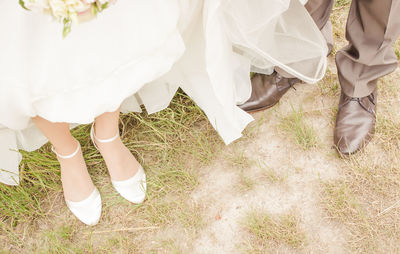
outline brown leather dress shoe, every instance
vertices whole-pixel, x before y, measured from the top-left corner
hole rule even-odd
[[[276,72],[272,73],[274,74],[269,75],[259,74],[255,74],[252,78],[252,93],[250,99],[242,105],[239,105],[240,108],[248,112],[255,112],[267,109],[272,107],[277,104],[283,95],[292,87],[297,83],[302,82],[296,78],[285,78],[280,75]]]
[[[376,115],[377,89],[368,96],[360,98],[349,97],[342,92],[339,105],[334,134],[334,142],[339,153],[346,155],[354,154],[366,146],[371,139],[375,131]]]

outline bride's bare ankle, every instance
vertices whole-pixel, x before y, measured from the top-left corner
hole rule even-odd
[[[58,155],[58,160],[60,164],[61,175],[61,179],[64,191],[65,198],[70,201],[77,202],[82,200],[89,196],[93,191],[95,187],[87,170],[87,166],[83,157],[82,149],[76,150],[76,145],[74,150],[78,153],[69,154],[65,154],[65,156],[72,156],[68,158],[60,158]],[[78,142],[76,140],[75,146]],[[80,146],[77,147],[80,148]]]
[[[74,137],[70,136],[71,137],[65,137],[62,142],[54,143],[52,143],[53,146],[56,152],[61,155],[69,155],[75,152],[77,148],[79,145],[79,141],[77,141]]]
[[[135,175],[139,168],[139,164],[136,159],[127,147],[123,143],[120,138],[109,143],[99,143],[98,147],[107,165],[110,175],[113,180],[125,180]]]
[[[108,139],[113,137],[117,134],[119,134],[119,108],[117,111],[113,112],[109,112],[103,113],[103,114],[96,118],[94,126],[94,131],[97,138],[102,139]]]

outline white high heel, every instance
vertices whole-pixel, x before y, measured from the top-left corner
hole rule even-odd
[[[101,196],[97,188],[95,187],[94,191],[85,199],[81,201],[77,202],[73,202],[65,199],[67,205],[71,212],[81,221],[85,224],[91,226],[95,225],[99,222],[101,215],[102,205]],[[75,152],[69,155],[59,155],[52,146],[52,150],[59,158],[64,159],[70,159],[77,155],[82,147],[80,145],[78,141],[78,146]]]
[[[111,179],[112,184],[116,191],[123,197],[129,201],[133,203],[138,204],[143,202],[146,196],[146,188],[147,190],[146,181],[146,176],[142,166],[140,164],[139,167],[138,172],[133,176],[127,180],[117,181]],[[101,139],[97,138],[94,132],[94,124],[93,122],[90,133],[92,141],[95,147],[99,150],[95,142],[102,143],[108,143],[112,142],[118,138],[119,138],[119,132],[113,137],[109,139]]]

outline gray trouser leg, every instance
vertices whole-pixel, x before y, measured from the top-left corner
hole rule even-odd
[[[379,78],[393,71],[398,67],[397,58],[392,46],[394,42],[398,37],[400,33],[400,0],[353,0],[350,11],[347,23],[346,37],[349,42],[347,46],[338,52],[336,56],[336,62],[339,75],[339,79],[343,92],[347,95],[353,97],[364,97],[369,95],[376,89],[377,81]]]

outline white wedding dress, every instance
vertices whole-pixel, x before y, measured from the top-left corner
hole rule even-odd
[[[101,113],[115,111],[122,103],[122,111],[139,111],[142,103],[149,113],[158,112],[168,106],[179,86],[203,109],[213,126],[227,144],[239,138],[244,128],[253,118],[235,105],[247,100],[251,93],[249,74],[251,66],[258,70],[267,70],[277,66],[307,82],[313,83],[321,79],[325,71],[327,50],[324,39],[299,0],[121,0],[99,15],[97,19],[73,27],[72,31],[66,38],[62,38],[62,25],[43,14],[23,10],[16,0],[0,0],[0,182],[12,185],[19,184],[18,171],[21,156],[18,149],[30,151],[37,149],[47,141],[30,119],[37,115],[54,122],[68,122],[73,125],[90,123]]]

